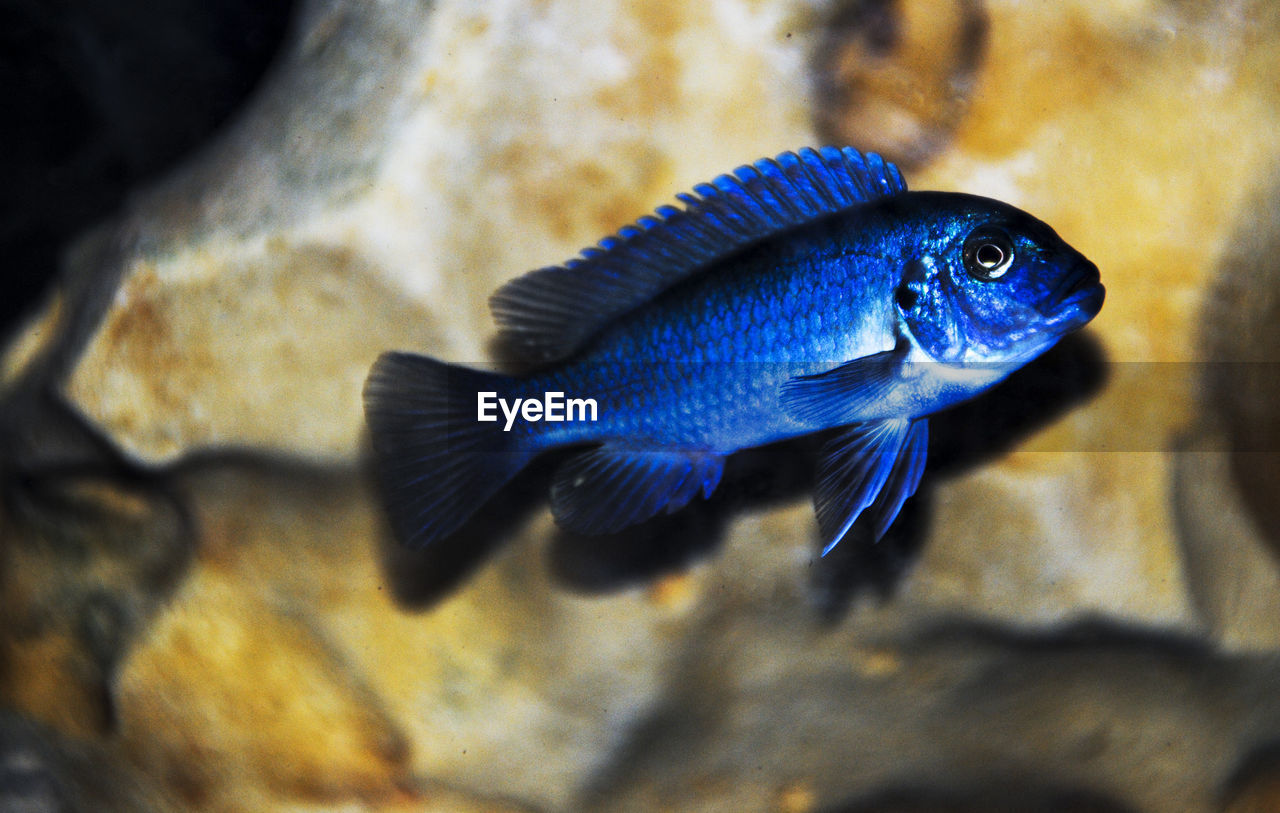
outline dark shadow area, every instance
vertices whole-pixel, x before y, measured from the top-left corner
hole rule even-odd
[[[1086,332],[1070,334],[1039,358],[1009,376],[1006,380],[978,398],[938,414],[931,419],[928,474],[943,477],[988,463],[1011,451],[1024,439],[1096,395],[1107,383],[1106,361],[1101,345],[1091,334]]]
[[[1021,655],[1119,652],[1128,655],[1143,654],[1191,665],[1200,665],[1219,657],[1218,650],[1205,639],[1183,631],[1122,623],[1110,618],[1100,616],[1085,618],[1050,629],[1031,627],[1023,630],[1004,623],[978,621],[964,618],[942,619],[913,635],[903,648],[909,651],[923,651],[952,647],[967,650],[998,650]]]
[[[250,449],[219,448],[190,453],[163,470],[166,477],[181,487],[213,489],[233,503],[248,491],[269,493],[283,504],[324,518],[326,506],[364,501],[365,495],[351,493],[368,487],[372,511],[377,520],[376,549],[369,551],[379,559],[381,573],[394,599],[407,611],[423,610],[435,605],[466,584],[476,569],[484,565],[498,548],[508,543],[533,512],[545,507],[546,486],[553,458],[536,462],[514,479],[456,533],[426,548],[414,550],[398,543],[382,510],[368,454],[363,456],[358,467],[329,467]]]
[[[867,523],[860,520],[827,556],[815,561],[810,580],[812,602],[825,623],[834,624],[843,619],[853,601],[868,591],[880,601],[886,601],[892,597],[901,579],[916,560],[923,546],[932,513],[934,481],[926,474],[916,494],[907,501],[898,517],[878,542],[874,541]]]
[[[560,455],[548,455],[537,460],[507,484],[455,533],[421,549],[412,549],[398,543],[384,517],[381,548],[382,569],[395,599],[407,608],[425,610],[447,597],[466,582],[476,569],[484,564],[495,550],[508,542],[534,511],[545,510],[551,470]],[[377,482],[367,456],[363,467],[370,482]]]
[[[671,515],[661,515],[617,534],[590,537],[561,530],[554,539],[551,554],[554,573],[569,586],[588,593],[604,593],[643,583],[683,569],[719,550],[729,518],[747,508],[757,509],[789,501],[812,491],[813,461],[819,435],[740,451],[728,458],[720,485],[708,500],[697,500]]]
[[[85,725],[106,734],[117,726],[113,689],[118,666],[161,605],[181,583],[194,554],[196,529],[189,509],[162,474],[131,464],[102,436],[55,395],[43,389],[13,391],[0,407],[0,589],[5,621],[0,627],[0,649],[8,654],[45,647],[60,653],[43,665],[48,674],[69,676],[86,711]],[[13,666],[0,657],[0,678]]]
[[[211,3],[194,0],[99,2],[89,0],[49,3],[42,0],[11,0],[0,4],[0,94],[7,112],[0,130],[0,253],[6,264],[0,279],[0,335],[9,335],[16,321],[33,308],[58,270],[60,255],[71,239],[119,208],[131,189],[172,168],[224,123],[256,86],[279,47],[293,8],[289,1],[220,0]]]
[[[1259,726],[1274,718],[1274,704],[1268,704],[1277,664],[1273,654],[1229,655],[1192,633],[1121,623],[1103,616],[1054,628],[1018,628],[956,616],[931,623],[927,629],[883,642],[901,657],[904,668],[889,681],[863,677],[846,684],[832,684],[828,671],[815,680],[815,691],[847,695],[849,703],[891,704],[917,691],[947,699],[896,731],[892,717],[871,717],[889,731],[866,731],[841,745],[844,754],[889,747],[901,753],[901,773],[892,774],[864,794],[820,798],[814,810],[840,811],[1128,811],[1132,803],[1114,795],[1109,785],[1076,784],[1071,776],[1023,772],[1020,739],[1002,728],[1032,711],[1061,704],[1066,721],[1075,719],[1073,709],[1092,709],[1102,718],[1123,717],[1133,691],[1158,704],[1174,696],[1208,703],[1228,686],[1230,712],[1247,721],[1256,710]],[[780,749],[817,741],[843,720],[809,719],[794,723],[788,713],[809,711],[805,694],[722,676],[714,638],[689,647],[683,670],[673,674],[667,701],[634,728],[612,762],[587,788],[585,809],[608,808],[620,793],[646,799],[654,782],[673,794],[684,792],[727,758],[721,747],[726,730],[742,741],[777,744]],[[1230,788],[1255,787],[1275,769],[1278,750],[1272,745],[1245,762]],[[938,760],[933,743],[915,746],[901,735],[936,714],[937,726],[923,729],[938,738],[955,737],[957,749]],[[1070,694],[1073,686],[1089,689],[1082,697],[1116,697],[1105,711]],[[1044,729],[1044,736],[1078,743],[1078,734],[1069,727]],[[993,729],[992,749],[974,748],[987,725]],[[770,695],[779,698],[776,707],[760,703]],[[853,713],[848,724],[868,719]],[[788,680],[804,680],[803,668]],[[1143,717],[1135,708],[1129,724]],[[1223,743],[1234,754],[1235,739]]]
[[[604,594],[654,580],[666,574],[677,572],[712,554],[721,544],[728,513],[703,504],[653,518],[615,534],[588,536],[559,529],[553,541],[551,552],[553,573],[566,586],[582,592]]]
[[[984,782],[958,787],[947,787],[924,781],[883,790],[859,799],[819,808],[824,813],[1130,813],[1134,808],[1100,792],[1089,789],[1057,786],[1040,780],[994,777]]]
[[[1223,810],[1256,811],[1275,810],[1280,802],[1280,740],[1272,740],[1261,745],[1248,752],[1224,784],[1220,794]]]
[[[1224,255],[1212,277],[1214,281],[1201,314],[1197,345],[1211,363],[1204,365],[1201,411],[1225,428],[1230,445],[1232,474],[1240,497],[1276,559],[1280,561],[1280,504],[1275,497],[1280,490],[1280,378],[1275,374],[1280,356],[1280,299],[1275,295],[1280,282],[1280,162],[1258,182],[1225,244]]]

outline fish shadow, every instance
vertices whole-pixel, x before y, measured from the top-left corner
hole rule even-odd
[[[1032,434],[1093,397],[1105,387],[1108,377],[1105,354],[1097,340],[1089,333],[1075,333],[1067,336],[1043,355],[1009,376],[1006,380],[978,398],[942,412],[930,419],[930,435],[928,473],[936,477],[953,476],[997,459],[1011,451]]]
[[[408,609],[427,609],[445,599],[463,585],[491,556],[501,545],[511,540],[528,517],[537,510],[545,510],[546,495],[556,458],[550,456],[534,461],[526,470],[508,483],[456,532],[427,546],[412,548],[397,542],[390,525],[385,522],[379,537],[379,551],[384,577],[392,595],[401,606]],[[373,480],[372,461],[366,461],[367,477]]]
[[[697,500],[672,514],[660,515],[616,534],[590,536],[559,529],[550,550],[552,571],[565,586],[587,593],[610,593],[681,571],[720,550],[729,520],[744,511],[763,509],[791,501],[812,491],[813,461],[821,436],[811,436],[736,452],[727,459],[720,485],[708,500]]]
[[[917,558],[931,527],[936,484],[997,459],[1018,445],[1024,438],[1099,392],[1107,377],[1101,345],[1086,334],[1073,334],[981,397],[930,418],[929,461],[920,488],[879,543],[873,540],[865,522],[858,522],[826,557],[818,556],[822,546],[815,520],[809,525],[813,537],[812,600],[821,619],[837,622],[857,597],[867,594],[888,601]],[[549,566],[553,576],[564,588],[587,594],[611,594],[683,571],[720,551],[730,519],[742,512],[759,512],[812,494],[819,451],[829,431],[738,452],[728,458],[721,484],[708,500],[697,500],[675,513],[659,516],[615,534],[589,536],[558,529],[549,543]],[[553,470],[571,451],[541,457],[505,487],[456,534],[418,551],[387,541],[383,548],[384,569],[395,597],[407,606],[428,607],[451,593],[504,542],[512,537],[532,512],[544,510]]]

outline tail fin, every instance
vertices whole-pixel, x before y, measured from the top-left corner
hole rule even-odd
[[[529,462],[536,452],[519,446],[519,434],[503,432],[503,423],[477,421],[477,392],[486,391],[505,393],[514,382],[510,377],[447,364],[430,358],[404,353],[384,353],[374,364],[364,387],[364,406],[371,437],[376,475],[393,530],[401,543],[417,549],[454,532]]]

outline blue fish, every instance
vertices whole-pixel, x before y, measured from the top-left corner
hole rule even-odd
[[[711,494],[718,485],[727,454],[838,426],[822,450],[814,500],[826,554],[862,516],[878,541],[919,484],[926,460],[928,416],[987,390],[1098,314],[1105,296],[1097,268],[1041,221],[1000,201],[959,193],[909,192],[898,169],[877,155],[828,147],[763,159],[677,196],[683,207],[663,206],[562,265],[534,270],[499,289],[489,301],[503,341],[540,365],[528,375],[507,376],[404,353],[386,353],[374,363],[363,394],[375,469],[394,532],[407,546],[425,546],[455,531],[534,457],[552,448],[583,447],[560,465],[551,484],[550,508],[560,526],[585,534],[611,533]]]

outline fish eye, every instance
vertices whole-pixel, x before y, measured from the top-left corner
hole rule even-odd
[[[975,279],[981,281],[992,281],[1004,276],[1011,266],[1014,258],[1013,242],[1003,231],[990,227],[980,227],[972,232],[965,241],[963,248],[963,263],[968,274]]]

